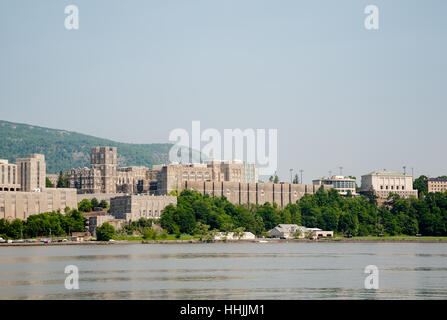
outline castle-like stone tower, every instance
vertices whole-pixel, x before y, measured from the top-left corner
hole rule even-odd
[[[100,172],[101,188],[101,193],[116,193],[116,187],[115,178],[117,175],[117,147],[92,147],[91,150],[91,162],[90,160],[92,170],[97,170]]]

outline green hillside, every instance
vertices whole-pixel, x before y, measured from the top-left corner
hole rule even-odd
[[[7,159],[14,164],[16,158],[28,157],[32,153],[40,153],[45,155],[47,164],[47,173],[57,173],[61,170],[66,171],[72,168],[89,166],[90,158],[90,148],[94,146],[113,146],[118,148],[118,162],[120,166],[145,166],[149,167],[155,164],[159,164],[168,162],[168,154],[171,144],[136,144],[120,143],[109,140],[67,131],[46,128],[24,124],[13,123],[0,120],[0,159]]]

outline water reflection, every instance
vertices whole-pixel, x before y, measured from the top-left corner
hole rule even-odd
[[[0,299],[447,299],[447,244],[401,244],[327,243],[310,244],[294,243],[259,244],[250,243],[244,244],[118,245],[108,246],[6,247],[0,248]],[[370,264],[378,265],[380,273],[380,290],[367,290],[362,287],[366,276],[363,272],[364,267]],[[67,264],[77,264],[80,274],[80,290],[69,291],[64,288],[65,276],[64,269]]]

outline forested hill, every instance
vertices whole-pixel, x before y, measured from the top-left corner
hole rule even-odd
[[[134,144],[122,143],[68,131],[40,127],[31,125],[14,123],[0,120],[0,159],[8,159],[11,163],[15,163],[16,158],[28,157],[32,153],[37,153],[44,154],[46,158],[47,168],[47,173],[57,173],[61,170],[65,172],[70,169],[80,167],[89,166],[90,158],[90,148],[94,146],[113,146],[118,148],[118,160],[119,166],[150,166],[154,164],[166,163],[168,159],[168,154],[171,144]]]

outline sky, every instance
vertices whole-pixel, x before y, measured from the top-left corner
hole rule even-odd
[[[4,120],[72,131],[128,143],[165,143],[173,129],[182,128],[191,131],[192,121],[200,121],[202,129],[213,128],[220,130],[238,128],[278,129],[278,175],[284,180],[290,180],[289,169],[302,170],[305,184],[331,172],[338,175],[340,165],[345,175],[359,176],[378,169],[399,170],[414,168],[414,176],[425,174],[431,176],[447,174],[446,122],[447,118],[447,0],[397,0],[389,1],[367,0],[157,0],[69,0],[0,0],[0,119]],[[79,30],[65,30],[65,7],[71,3],[79,7]],[[379,7],[379,30],[366,30],[364,8],[371,4]]]

